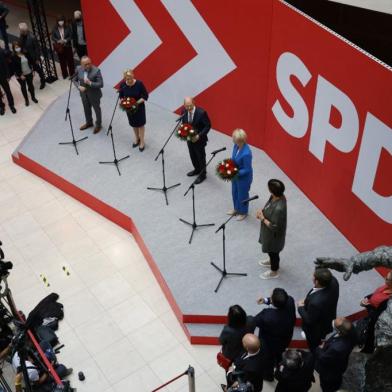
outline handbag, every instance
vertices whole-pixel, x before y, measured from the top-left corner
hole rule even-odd
[[[53,42],[53,47],[55,51],[59,54],[63,53],[64,49],[64,45],[60,43],[55,42],[54,44]]]
[[[223,355],[223,354],[220,350],[217,355],[217,361],[218,365],[227,371],[228,370],[232,363],[232,361]]]

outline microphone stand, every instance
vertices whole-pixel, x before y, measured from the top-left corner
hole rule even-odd
[[[169,205],[168,200],[167,194],[168,190],[169,190],[178,186],[182,184],[178,183],[168,187],[166,185],[165,171],[165,167],[164,150],[169,141],[173,135],[177,130],[181,122],[182,117],[179,117],[181,118],[177,120],[177,123],[167,139],[157,155],[154,160],[156,162],[160,155],[161,157],[162,171],[163,184],[163,188],[155,187],[147,187],[148,190],[158,191],[162,191],[164,194],[166,202],[166,205]]]
[[[247,276],[247,274],[245,273],[239,273],[227,272],[226,267],[226,240],[225,231],[227,223],[235,216],[233,215],[232,215],[214,232],[217,233],[221,230],[222,230],[223,252],[223,270],[219,267],[213,262],[211,262],[211,264],[214,268],[220,272],[221,276],[221,277],[217,286],[214,292],[217,293],[223,280],[227,277],[230,276]]]
[[[117,108],[120,97],[118,93],[115,105],[110,122],[108,129],[108,134],[110,133],[112,147],[114,159],[111,161],[99,161],[99,164],[114,164],[118,172],[119,176],[121,176],[121,173],[119,167],[119,163],[124,160],[129,158],[130,156],[131,155],[127,155],[119,159],[117,159],[117,157],[114,140],[112,123],[114,118],[115,113]]]
[[[70,104],[70,99],[72,86],[75,75],[73,75],[70,80],[67,103],[65,118],[65,121],[69,121],[72,138],[72,141],[68,142],[60,142],[59,145],[73,145],[75,149],[76,154],[79,155],[77,144],[78,143],[88,138],[88,136],[86,136],[80,139],[76,140],[75,138],[72,121],[71,117]]]
[[[215,157],[217,153],[218,152],[213,152],[211,157],[199,174],[192,183],[187,190],[184,195],[185,197],[192,188],[192,198],[193,218],[193,222],[189,222],[181,218],[179,218],[180,221],[192,227],[192,230],[191,235],[189,240],[189,244],[191,244],[195,230],[199,227],[203,227],[212,226],[216,225],[214,223],[204,224],[198,224],[196,223],[195,212],[195,184],[201,175],[205,173],[206,169],[210,163]]]

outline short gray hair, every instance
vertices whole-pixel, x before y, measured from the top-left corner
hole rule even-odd
[[[25,22],[20,22],[18,26],[20,30],[27,30],[29,29],[27,23]]]
[[[246,142],[247,138],[247,134],[246,133],[243,129],[238,128],[234,130],[232,136],[234,140]]]
[[[79,10],[75,10],[74,13],[74,18],[81,17],[82,16],[82,12]]]

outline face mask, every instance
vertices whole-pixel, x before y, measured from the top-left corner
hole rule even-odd
[[[63,27],[62,26],[64,25],[64,21],[58,21],[59,26]]]
[[[15,48],[15,52],[18,53],[22,52],[21,51],[21,48]]]

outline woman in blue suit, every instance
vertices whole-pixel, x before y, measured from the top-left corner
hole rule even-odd
[[[249,192],[253,178],[252,159],[252,153],[249,146],[246,142],[247,136],[243,129],[235,129],[232,135],[234,144],[232,155],[232,158],[236,164],[239,170],[238,176],[232,181],[232,194],[234,209],[228,212],[229,215],[238,215],[237,220],[240,221],[246,218],[248,211],[248,203],[242,203],[242,201],[249,198]]]

